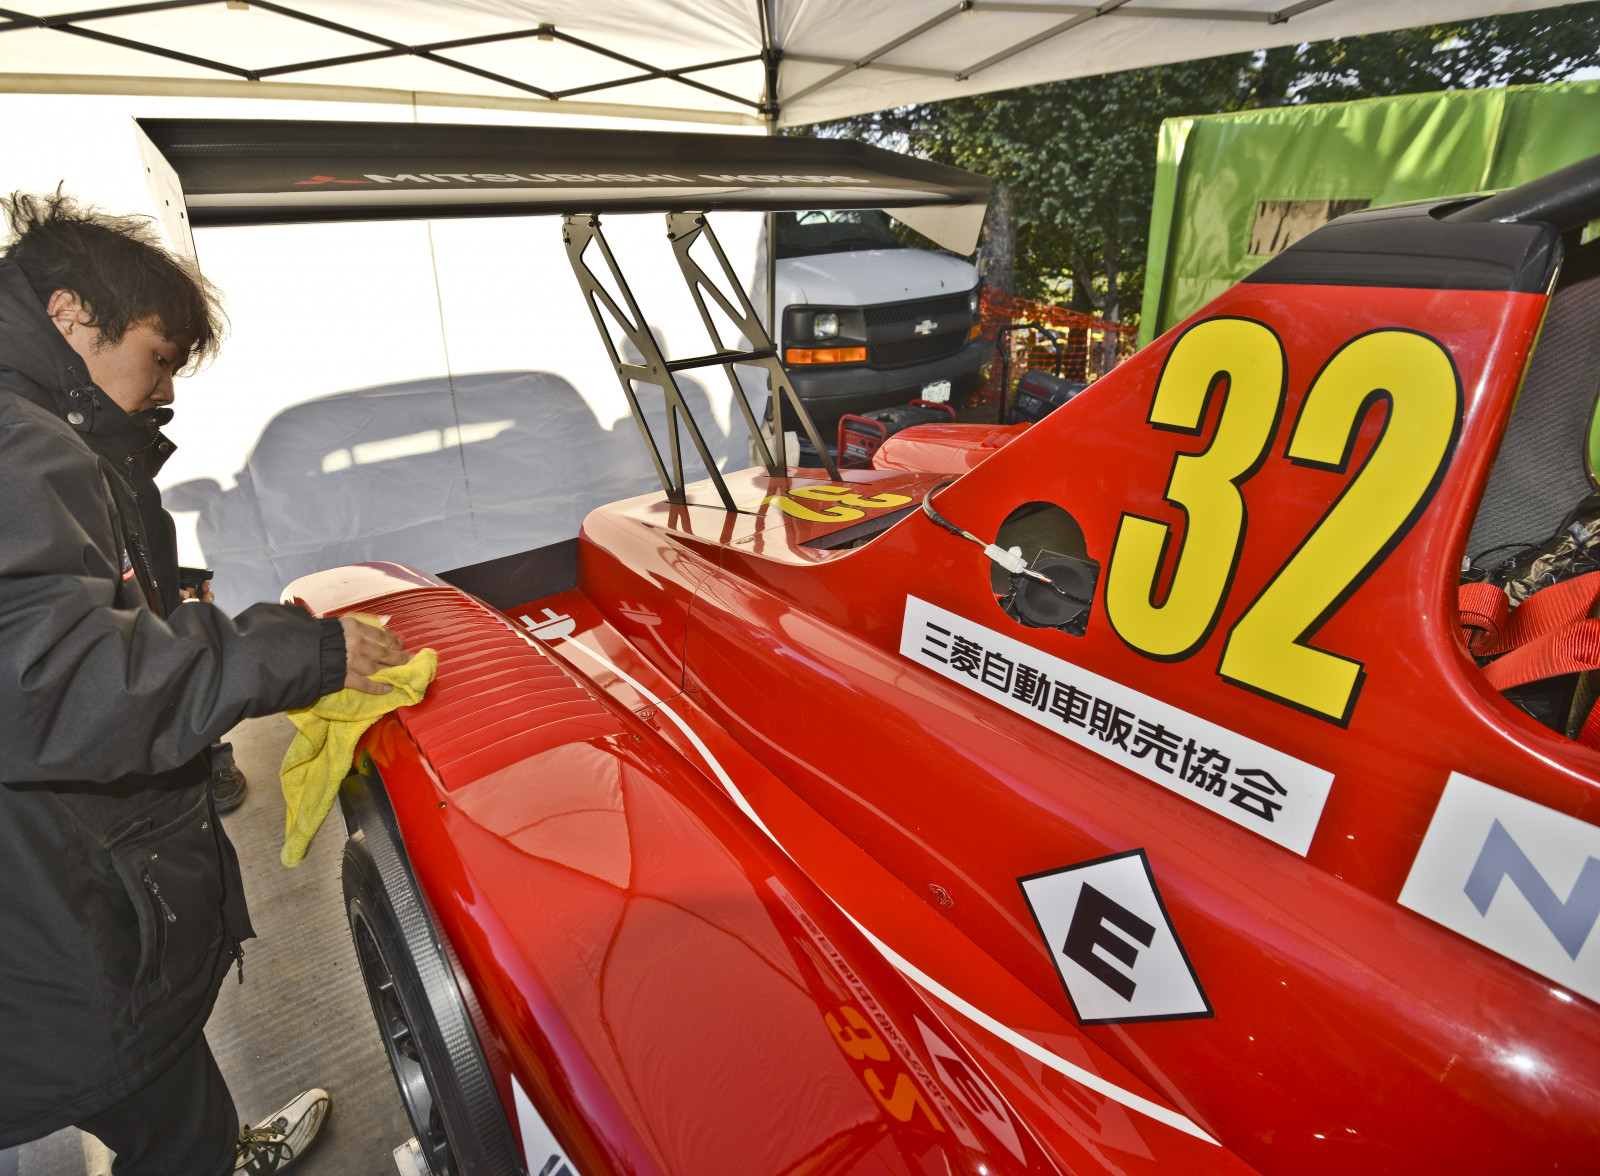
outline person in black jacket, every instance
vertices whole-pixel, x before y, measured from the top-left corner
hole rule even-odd
[[[76,1124],[117,1152],[116,1176],[216,1176],[229,1171],[272,1172],[299,1153],[328,1112],[326,1092],[309,1091],[259,1127],[242,1130],[202,1031],[220,983],[252,935],[237,860],[208,797],[206,748],[241,719],[305,705],[344,686],[383,692],[367,675],[406,659],[399,636],[349,619],[319,619],[294,606],[257,604],[231,620],[211,603],[176,604],[177,568],[170,533],[161,534],[116,455],[133,418],[171,402],[173,375],[216,351],[220,318],[215,295],[199,276],[162,249],[147,222],[87,212],[59,194],[1,201],[14,236],[0,265],[0,705],[0,1149]]]
[[[176,534],[172,518],[165,510],[155,479],[177,447],[161,430],[174,418],[170,405],[173,389],[169,379],[150,399],[148,407],[120,413],[107,413],[92,430],[80,434],[93,450],[122,473],[138,502],[140,525],[154,565],[169,568],[178,566]],[[243,804],[248,783],[234,760],[231,744],[219,740],[209,749],[210,785],[213,805],[220,816]],[[177,574],[162,577],[159,592],[163,616],[170,615],[182,600],[197,599],[212,602],[208,581],[194,588],[183,586]],[[81,310],[75,297],[64,291],[57,301],[57,323],[69,339],[74,317]]]

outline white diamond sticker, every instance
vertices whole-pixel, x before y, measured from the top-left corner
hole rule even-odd
[[[1018,879],[1078,1018],[1084,1024],[1201,1018],[1214,1015],[1161,900],[1143,849],[1134,850]]]

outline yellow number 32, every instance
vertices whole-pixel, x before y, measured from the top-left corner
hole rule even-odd
[[[1414,524],[1438,483],[1457,436],[1461,415],[1461,384],[1449,355],[1437,341],[1412,331],[1392,329],[1361,334],[1341,347],[1314,380],[1294,424],[1285,455],[1293,464],[1345,474],[1367,413],[1382,403],[1388,411],[1377,443],[1323,518],[1229,630],[1217,672],[1230,681],[1341,725],[1349,720],[1363,677],[1362,662],[1310,646],[1310,640]],[[1207,642],[1220,616],[1243,547],[1247,518],[1240,486],[1260,469],[1279,424],[1287,389],[1283,347],[1271,329],[1249,319],[1220,318],[1198,323],[1175,343],[1158,383],[1148,420],[1157,428],[1199,434],[1214,394],[1225,396],[1210,444],[1201,453],[1176,455],[1165,497],[1186,514],[1185,534],[1163,602],[1154,601],[1172,533],[1165,523],[1131,514],[1122,517],[1107,574],[1106,607],[1114,630],[1135,650],[1162,661],[1187,658]]]

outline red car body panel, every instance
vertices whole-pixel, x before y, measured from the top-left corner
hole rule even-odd
[[[1196,1171],[1232,1171],[1213,1143],[1160,1127],[1155,1150],[1092,1090],[1031,1128],[1012,1107],[1052,1084],[1039,1075],[1015,1090],[997,1084],[967,1051],[1007,1047],[916,991],[689,757],[705,758],[648,703],[632,715],[478,601],[409,569],[346,568],[336,596],[351,590],[413,644],[441,650],[441,672],[425,701],[377,724],[362,743],[380,771],[430,907],[484,1016],[479,1032],[509,1110],[514,1073],[585,1171],[781,1171],[808,1164],[837,1171],[921,1171],[950,1162],[972,1171],[1075,1171],[1112,1148],[1132,1148],[1131,1172],[1153,1157]],[[770,800],[780,785],[680,696],[671,704],[721,745],[714,757],[738,771],[741,785]],[[1063,1049],[1144,1099],[1160,1100],[1091,1045]],[[612,632],[594,608],[566,599],[584,611],[578,635],[588,649],[616,647]],[[315,576],[296,585],[301,602],[325,610],[337,607]],[[482,739],[475,755],[463,756],[453,735],[476,712]],[[786,825],[801,819],[812,837],[828,831],[791,799]]]
[[[345,569],[290,586],[313,610],[386,612],[410,643],[439,649],[441,676],[424,702],[380,723],[367,738],[426,896],[485,1012],[489,1037],[585,1172],[971,1171],[1369,1173],[1586,1171],[1600,1154],[1600,1014],[1591,1002],[1396,903],[1448,778],[1459,771],[1569,816],[1600,824],[1600,755],[1535,724],[1490,689],[1458,637],[1455,592],[1463,547],[1548,299],[1536,294],[1254,284],[1235,288],[1031,429],[929,438],[929,472],[847,471],[843,481],[728,474],[740,513],[693,486],[684,507],[647,496],[596,510],[583,526],[577,588],[500,614],[409,570]],[[1325,802],[1302,845],[1146,776],[902,651],[912,598],[1332,775]],[[1151,654],[1107,609],[1128,518],[1166,525],[1149,605],[1180,593],[1178,565],[1209,540],[1204,515],[1168,497],[1178,455],[1209,452],[1236,397],[1206,394],[1195,429],[1153,426],[1154,396],[1185,334],[1220,321],[1281,346],[1283,387],[1258,460],[1234,481],[1244,506],[1221,598],[1202,635],[1182,651]],[[1210,1014],[1106,1024],[1079,1017],[1018,881],[1140,850]],[[858,548],[839,539],[905,512],[947,473],[971,470],[937,496],[940,513],[987,541],[1024,503],[1049,502],[1071,512],[1101,573],[1085,635],[1019,625],[999,606],[984,554],[913,511]],[[1278,694],[1219,668],[1245,617],[1336,522],[1376,553],[1327,571],[1345,581],[1302,644],[1362,663],[1343,711]],[[1365,337],[1447,361],[1456,392],[1438,470],[1406,471],[1407,418],[1381,396],[1362,401],[1341,469],[1288,457],[1314,385]],[[1380,454],[1413,481],[1391,538],[1339,507]],[[870,1003],[884,1061],[829,1025]],[[912,1085],[902,1100],[883,1099],[891,1071]],[[972,1144],[942,1122],[963,1107]],[[933,454],[987,455],[961,467]]]
[[[906,471],[934,471],[956,474],[965,473],[1012,442],[1033,426],[1025,422],[1014,425],[927,424],[910,427],[888,438],[874,455],[872,464],[874,469]]]

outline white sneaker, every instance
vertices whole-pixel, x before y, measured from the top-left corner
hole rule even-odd
[[[331,1110],[331,1096],[324,1089],[314,1088],[302,1093],[274,1114],[254,1127],[241,1125],[237,1147],[234,1171],[256,1176],[279,1172],[302,1154],[316,1136]]]

